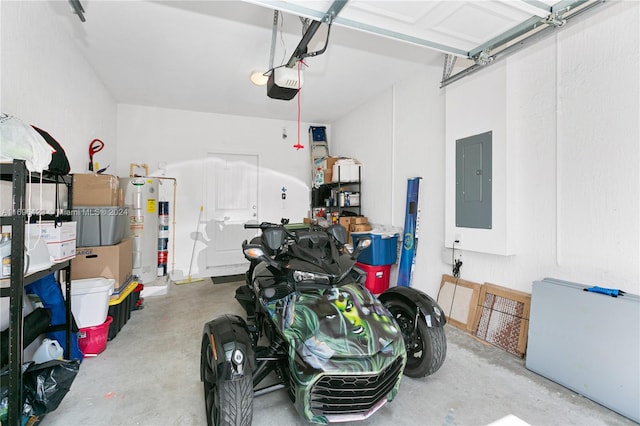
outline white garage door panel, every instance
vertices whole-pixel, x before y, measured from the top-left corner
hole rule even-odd
[[[568,3],[551,0],[497,0],[475,1],[389,1],[349,0],[334,20],[334,24],[354,28],[431,47],[462,56],[507,33],[533,18],[540,19],[547,17],[553,5]],[[286,1],[250,0],[252,2],[318,20],[332,7],[334,1],[306,1],[302,0]]]

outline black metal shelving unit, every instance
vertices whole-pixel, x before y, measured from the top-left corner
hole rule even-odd
[[[67,261],[55,264],[50,268],[24,276],[24,256],[25,226],[27,217],[26,206],[26,184],[31,183],[64,184],[67,189],[69,209],[72,205],[72,179],[68,176],[57,176],[46,173],[28,173],[24,160],[14,160],[13,163],[0,163],[0,180],[12,182],[12,194],[11,215],[0,215],[0,226],[11,226],[11,274],[8,280],[2,280],[3,285],[0,289],[0,297],[9,297],[9,380],[8,384],[9,392],[7,425],[18,426],[22,424],[22,375],[23,353],[23,291],[25,286],[49,274],[59,271],[65,271],[65,300],[66,322],[63,326],[66,331],[66,340],[65,345],[67,354],[71,353],[72,316],[71,309],[71,262]],[[9,287],[4,286],[9,281]]]
[[[345,182],[341,180],[340,171],[341,166],[338,166],[338,177],[336,182],[326,183],[318,187],[312,189],[312,208],[324,208],[328,215],[334,212],[338,212],[338,216],[342,216],[344,211],[348,211],[357,215],[361,215],[362,196],[361,185],[361,173],[360,168],[358,174],[358,181],[353,181]],[[340,195],[346,192],[358,193],[359,197],[357,205],[346,205],[346,197]],[[331,200],[328,207],[323,201],[327,198]]]

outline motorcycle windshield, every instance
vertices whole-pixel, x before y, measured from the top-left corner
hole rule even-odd
[[[394,358],[403,351],[402,337],[394,321],[379,301],[360,285],[355,283],[333,288],[322,289],[301,293],[295,293],[281,301],[280,309],[274,309],[272,318],[276,321],[291,347],[308,365],[318,369],[326,370],[330,361],[337,361],[341,359],[371,359],[373,355],[380,354],[384,358]]]

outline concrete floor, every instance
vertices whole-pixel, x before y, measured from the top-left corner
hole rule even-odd
[[[146,297],[143,310],[131,312],[131,319],[98,357],[85,359],[71,389],[56,411],[49,414],[40,423],[45,426],[96,425],[206,425],[202,385],[199,379],[199,358],[202,324],[221,313],[243,313],[233,297],[237,283],[213,285],[209,279],[184,285],[171,284],[165,296]],[[447,325],[448,351],[447,358],[441,369],[432,376],[422,379],[404,378],[397,398],[384,406],[370,418],[353,425],[485,425],[511,414],[531,425],[636,425],[632,421],[525,369],[523,361],[497,348],[483,344],[465,333]],[[253,425],[305,425],[282,390],[255,399]]]

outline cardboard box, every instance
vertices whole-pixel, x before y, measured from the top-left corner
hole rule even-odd
[[[81,174],[73,174],[73,205],[82,206],[120,206],[122,202],[122,196],[119,185],[119,177],[111,175]]]
[[[45,222],[28,224],[28,234],[37,236],[39,232],[41,238],[42,238],[47,242],[62,242],[76,239],[76,222],[65,222],[59,223],[57,227],[53,221],[47,221]]]
[[[368,218],[365,216],[341,216],[340,219],[340,224],[344,226],[349,230],[350,225],[354,224],[368,224]]]
[[[323,169],[323,173],[324,183],[331,183],[332,181],[332,175],[333,177],[332,170],[330,169]]]
[[[356,217],[352,217],[352,221],[350,222],[353,224],[368,224],[368,218],[365,216],[354,216]]]
[[[334,164],[339,160],[343,158],[341,157],[327,157],[326,156],[325,161],[324,169],[326,169],[332,172]]]
[[[368,223],[368,218],[364,216],[343,216],[339,218],[339,223],[346,228],[347,232],[348,242],[350,244],[352,243],[351,232],[357,232],[367,231],[371,230],[371,226]],[[352,230],[355,226],[359,226],[356,231]]]
[[[349,216],[341,216],[339,219],[339,224],[345,227],[348,233],[350,230],[351,221],[353,217]]]
[[[74,258],[76,250],[76,222],[65,222],[59,223],[57,227],[53,221],[48,221],[39,223],[27,225],[27,234],[36,237],[38,236],[45,241],[49,254],[52,258],[53,262],[57,263]]]
[[[47,243],[47,248],[51,257],[53,258],[54,263],[58,263],[67,260],[75,258],[76,252],[76,240],[69,240],[71,241],[59,242],[55,242]]]
[[[369,231],[372,229],[370,224],[366,223],[368,224],[351,224],[350,232],[364,232]]]
[[[124,285],[132,275],[133,257],[132,259],[133,240],[129,238],[123,240],[117,245],[108,246],[84,247],[77,249],[75,259],[73,259],[71,267],[71,275],[72,279],[76,279],[102,277],[115,279],[115,290]]]

